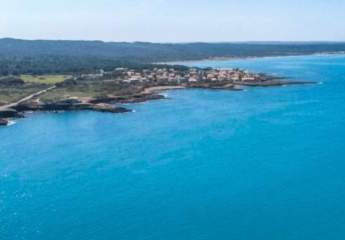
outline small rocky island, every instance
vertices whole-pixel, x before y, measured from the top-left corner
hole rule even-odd
[[[117,68],[112,71],[108,71],[100,70],[94,73],[77,74],[66,77],[63,81],[57,82],[53,84],[44,82],[40,83],[25,82],[19,77],[12,76],[0,78],[0,85],[2,88],[0,92],[0,99],[5,99],[4,96],[12,96],[16,93],[20,93],[17,98],[7,102],[0,101],[0,125],[7,125],[10,119],[24,117],[26,112],[47,111],[57,112],[58,111],[79,111],[84,110],[115,113],[124,113],[132,111],[122,106],[125,103],[134,103],[165,98],[159,94],[162,90],[189,88],[224,89],[237,91],[242,90],[242,86],[259,86],[263,87],[274,86],[279,86],[291,84],[306,84],[312,82],[302,81],[292,81],[263,74],[252,73],[239,69],[211,69],[189,68],[182,66],[167,66],[163,67],[157,66],[149,68]]]

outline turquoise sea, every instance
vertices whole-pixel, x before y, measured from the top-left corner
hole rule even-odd
[[[85,112],[53,114],[45,113],[35,114],[28,118],[18,120],[15,125],[0,129],[0,240],[74,240],[78,239],[99,240],[210,240],[217,239],[250,240],[254,239],[267,240],[345,240],[345,55],[321,56],[282,57],[225,61],[206,61],[185,63],[192,66],[237,67],[284,76],[295,79],[319,81],[323,84],[267,88],[251,88],[241,92],[218,90],[180,90],[167,92],[169,99],[131,105],[137,112],[119,115]]]

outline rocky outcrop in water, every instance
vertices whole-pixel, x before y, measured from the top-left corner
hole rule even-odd
[[[0,110],[0,118],[19,118],[24,116],[15,109],[9,108],[8,109],[2,110]]]
[[[0,126],[7,126],[9,122],[7,121],[9,120],[4,119],[0,119]]]

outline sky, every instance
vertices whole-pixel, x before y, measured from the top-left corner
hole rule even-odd
[[[0,0],[0,38],[8,37],[26,39],[53,39],[118,41],[183,42],[222,42],[245,41],[345,41],[345,0],[120,0]]]

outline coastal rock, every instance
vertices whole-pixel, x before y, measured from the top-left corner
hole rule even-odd
[[[69,111],[73,110],[80,109],[81,100],[74,98],[69,98],[71,99],[66,99],[55,102],[46,103],[40,106],[40,110],[49,111]]]
[[[32,111],[36,111],[40,110],[40,105],[36,102],[23,102],[25,103],[21,103],[13,107],[13,109],[14,109],[19,112]]]
[[[92,110],[92,109],[94,105],[89,103],[81,103],[73,105],[72,110],[77,110],[75,111],[80,110]]]
[[[116,97],[98,97],[89,101],[91,102],[89,103],[93,104],[108,103],[118,100],[117,99]]]
[[[126,96],[112,97],[97,97],[97,98],[90,101],[90,103],[95,104],[99,104],[108,103],[106,104],[113,103],[138,103],[147,101],[152,100],[157,100],[166,98],[162,95],[157,94],[153,94],[149,93],[151,94],[139,94]]]
[[[9,109],[1,110],[0,111],[0,118],[20,118],[24,116],[16,110],[11,108],[7,108]]]
[[[108,104],[97,104],[92,106],[91,110],[100,112],[117,113],[123,113],[130,112],[132,111],[128,109],[123,107],[115,106]]]
[[[7,121],[9,120],[4,119],[0,119],[0,126],[7,126],[9,122]]]
[[[16,113],[20,112],[33,111],[78,111],[86,110],[102,112],[121,113],[129,112],[132,111],[123,107],[116,106],[106,103],[99,103],[95,104],[86,102],[83,102],[76,98],[70,98],[54,102],[42,103],[34,102],[30,102],[22,103],[14,107],[15,109],[8,111],[2,115],[3,118],[12,117],[16,117]]]
[[[226,89],[231,90],[235,89],[235,85],[231,82],[200,82],[198,83],[190,83],[186,86],[189,88],[194,88],[211,89]]]
[[[122,103],[139,103],[148,101],[153,100],[158,100],[166,98],[162,95],[156,94],[141,94],[143,95],[138,95],[132,96],[126,99],[118,99],[117,102]]]
[[[82,102],[77,98],[67,98],[69,99],[64,99],[60,101],[56,102],[59,104],[65,104],[74,105],[79,104]]]

